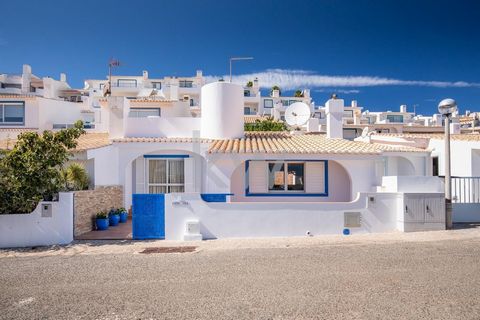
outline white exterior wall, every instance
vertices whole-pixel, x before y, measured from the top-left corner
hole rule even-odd
[[[43,246],[61,244],[67,244],[73,241],[73,193],[59,193],[59,202],[41,202],[31,214],[14,214],[0,215],[0,248],[39,246]],[[51,204],[52,208],[52,213],[51,217],[42,217],[42,204]]]
[[[201,118],[183,117],[164,118],[162,117],[150,117],[148,118],[126,118],[124,136],[127,137],[173,137],[177,138],[188,137],[199,137]]]
[[[237,202],[227,203],[208,203],[203,201],[198,194],[170,194],[165,197],[165,235],[167,240],[182,240],[185,233],[185,225],[187,221],[200,221],[200,229],[203,239],[241,237],[272,237],[305,236],[308,230],[312,235],[331,234],[342,234],[344,227],[344,212],[361,212],[361,227],[355,228],[350,228],[351,233],[388,232],[398,230],[398,212],[401,208],[400,204],[402,194],[393,194],[375,194],[375,206],[369,206],[368,199],[369,194],[360,194],[358,198],[349,203],[299,203],[285,202],[241,203]],[[178,204],[181,199],[186,204]]]
[[[92,149],[87,151],[87,159],[94,159],[94,164],[93,164],[95,176],[95,186],[106,186],[119,185],[121,180],[119,178],[119,159],[118,148],[114,146],[107,146],[105,147],[96,149]]]
[[[467,177],[474,176],[480,176],[480,159],[479,155],[480,145],[480,141],[468,141],[450,140],[451,154],[451,176],[463,176]],[[444,175],[445,162],[444,153],[444,140],[440,140],[430,139],[429,148],[433,149],[432,156],[438,156],[439,163],[439,175]]]
[[[77,103],[59,100],[48,99],[42,98],[38,98],[38,126],[40,130],[48,130],[52,129],[52,124],[72,124],[79,120],[83,120],[83,116],[81,113],[81,104]]]

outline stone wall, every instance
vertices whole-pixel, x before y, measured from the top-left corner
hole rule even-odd
[[[109,211],[112,207],[116,208],[123,207],[123,191],[122,186],[97,186],[95,190],[74,191],[74,236],[77,236],[95,229],[95,215],[100,211]]]

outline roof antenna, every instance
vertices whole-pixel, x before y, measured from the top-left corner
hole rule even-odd
[[[109,70],[109,80],[107,86],[104,87],[103,93],[104,97],[109,96],[110,96],[112,91],[111,92],[112,85],[111,81],[112,75],[112,70],[114,67],[118,67],[121,65],[119,60],[112,58],[111,57],[108,64]]]

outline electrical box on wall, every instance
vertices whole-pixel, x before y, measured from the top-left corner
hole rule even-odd
[[[41,206],[42,208],[41,213],[41,217],[46,217],[44,218],[51,217],[52,217],[52,204],[42,204]]]
[[[359,212],[345,212],[344,215],[344,227],[347,228],[356,228],[361,227],[361,213]]]

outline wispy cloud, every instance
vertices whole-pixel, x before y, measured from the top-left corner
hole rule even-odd
[[[337,89],[334,88],[330,89],[318,89],[314,90],[315,92],[324,93],[334,93],[351,94],[356,94],[361,92],[360,90],[356,89]]]
[[[450,81],[433,81],[411,80],[404,80],[374,76],[350,76],[322,75],[310,71],[300,70],[278,69],[268,69],[264,71],[246,74],[235,75],[232,82],[244,84],[258,77],[260,86],[264,88],[269,88],[275,85],[279,85],[282,89],[289,90],[304,88],[341,87],[362,87],[385,86],[418,86],[442,88],[453,87],[461,88],[470,87],[480,88],[480,83],[476,83],[461,81],[452,82]],[[214,81],[220,78],[228,79],[228,75],[222,76],[208,76],[206,81]]]

